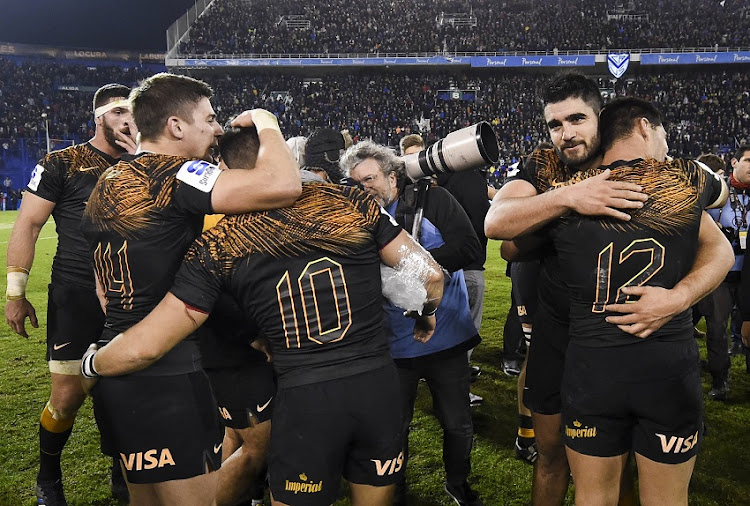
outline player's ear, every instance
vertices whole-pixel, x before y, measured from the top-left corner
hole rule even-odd
[[[651,130],[651,123],[646,117],[642,117],[637,119],[637,127],[636,131],[640,134],[641,137],[647,140],[649,139],[652,133]]]
[[[183,139],[184,133],[182,127],[182,121],[179,117],[175,116],[171,116],[167,119],[166,126],[167,130],[171,137],[179,139]]]

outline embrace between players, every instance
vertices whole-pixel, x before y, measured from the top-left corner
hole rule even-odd
[[[223,162],[217,167],[209,161],[222,132],[210,103],[211,91],[204,83],[186,77],[161,74],[146,80],[129,95],[132,113],[140,132],[140,146],[94,180],[81,225],[91,249],[79,266],[93,265],[97,290],[105,313],[104,330],[90,331],[87,342],[63,362],[82,363],[83,375],[100,379],[91,390],[104,453],[122,460],[133,504],[211,504],[223,490],[221,445],[227,443],[209,382],[201,367],[198,327],[224,307],[222,294],[231,294],[244,318],[254,321],[270,345],[278,381],[268,455],[269,481],[274,504],[331,504],[338,496],[341,476],[349,481],[354,505],[389,504],[403,469],[401,414],[392,400],[401,394],[383,331],[379,265],[422,265],[420,282],[428,292],[422,312],[415,312],[415,340],[429,340],[444,286],[441,269],[368,194],[358,189],[318,183],[300,184],[300,174],[272,114],[258,109],[241,114],[219,144]],[[555,149],[533,153],[518,178],[498,193],[486,221],[487,236],[511,239],[533,233],[553,243],[567,303],[546,337],[558,351],[553,374],[540,379],[535,370],[545,368],[545,354],[533,359],[540,333],[536,327],[529,364],[530,406],[540,427],[564,427],[578,504],[616,504],[626,458],[634,450],[639,468],[641,497],[652,502],[687,503],[687,487],[702,433],[701,391],[688,307],[719,283],[728,269],[726,241],[702,210],[726,197],[722,184],[693,161],[666,161],[667,145],[659,112],[637,98],[613,102],[598,117],[602,99],[589,98],[584,78],[567,76],[557,81],[562,94],[545,101],[545,116]],[[552,463],[563,445],[537,429],[541,457],[534,476],[535,503],[568,487]],[[9,300],[23,301],[31,258],[14,260],[10,257]],[[200,237],[204,214],[230,214]],[[7,312],[6,317],[19,332],[28,311]],[[46,181],[43,169],[29,185]]]

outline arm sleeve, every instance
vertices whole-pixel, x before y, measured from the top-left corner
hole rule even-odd
[[[210,230],[196,240],[188,250],[176,275],[174,283],[170,291],[178,298],[188,305],[203,312],[210,313],[219,297],[223,284],[223,275],[224,271],[215,235]]]
[[[450,272],[458,270],[471,263],[481,259],[481,244],[465,211],[451,194],[441,187],[432,187],[428,196],[428,203],[425,215],[439,230],[444,242],[442,246],[429,250],[434,259],[444,268]]]
[[[373,235],[378,249],[381,249],[398,236],[402,228],[390,214],[376,202],[374,198],[361,190],[357,188],[349,187],[345,187],[344,191],[357,207],[364,218],[365,222],[365,228]]]
[[[63,192],[65,181],[65,168],[54,154],[46,156],[38,162],[33,171],[29,182],[27,185],[26,190],[33,194],[48,201],[57,203],[60,199]]]
[[[175,177],[174,202],[185,214],[196,215],[214,214],[211,200],[213,187],[221,172],[217,166],[201,160],[192,160],[182,164]]]
[[[723,182],[720,176],[715,173],[703,163],[695,161],[697,167],[696,172],[699,176],[697,178],[698,186],[701,191],[700,200],[701,206],[704,210],[708,207],[715,207],[715,204],[722,196],[726,183]]]

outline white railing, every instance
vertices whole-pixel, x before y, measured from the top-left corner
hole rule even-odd
[[[620,53],[642,54],[661,53],[729,52],[742,51],[750,51],[750,47],[715,47],[667,48],[616,48],[603,50],[599,49],[559,50],[554,49],[550,51],[520,51],[498,52],[445,52],[399,53],[262,53],[220,54],[194,54],[178,55],[173,58],[188,59],[240,59],[279,58],[324,58],[328,59],[343,58],[388,58],[403,57],[464,56],[563,56]]]
[[[179,51],[179,44],[186,38],[191,26],[213,2],[213,0],[196,0],[195,4],[182,16],[175,21],[166,31],[167,51],[167,58],[172,58],[176,57]]]

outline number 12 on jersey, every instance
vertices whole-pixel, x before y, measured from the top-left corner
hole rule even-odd
[[[612,303],[624,303],[627,297],[621,292],[623,288],[631,286],[641,286],[654,276],[664,265],[664,259],[665,247],[653,238],[633,240],[629,245],[620,252],[619,259],[617,266],[613,266],[614,243],[610,242],[598,255],[596,297],[592,309],[593,313],[603,313],[606,305]],[[647,255],[648,263],[637,273],[624,283],[618,287],[615,294],[611,293],[610,288],[613,268],[622,265],[632,256],[637,254]]]
[[[276,286],[279,308],[283,322],[287,349],[295,345],[300,349],[302,333],[309,340],[317,344],[324,344],[342,340],[352,324],[350,303],[342,266],[327,256],[307,264],[294,284],[287,270]],[[333,307],[335,311],[321,311],[322,304],[327,308]],[[298,309],[297,301],[301,301],[302,312]]]

